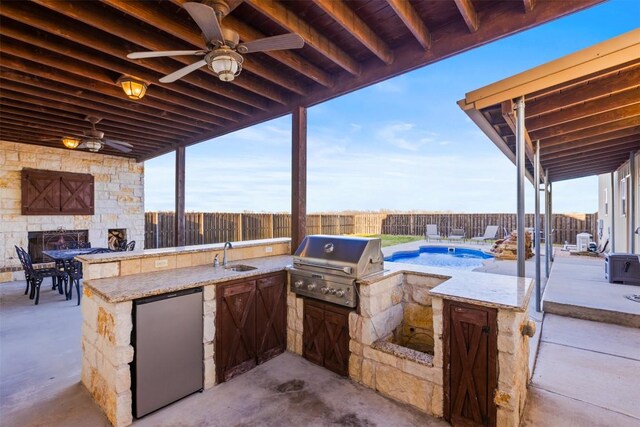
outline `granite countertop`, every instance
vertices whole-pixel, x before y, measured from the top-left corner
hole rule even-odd
[[[124,260],[154,257],[165,255],[176,255],[217,250],[223,250],[224,243],[216,243],[212,244],[200,245],[154,249],[127,251],[98,254],[77,256],[76,259],[90,264],[112,262]],[[291,238],[273,238],[271,239],[265,239],[245,241],[233,242],[233,249],[249,247],[266,246],[282,243],[289,243]]]
[[[238,265],[250,265],[258,269],[241,272],[207,265],[144,273],[126,276],[91,280],[87,280],[82,284],[90,291],[101,296],[108,302],[117,303],[165,293],[202,286],[217,284],[233,280],[249,278],[254,276],[282,271],[292,263],[292,257],[288,255],[276,256],[234,261],[229,263],[229,266]]]
[[[486,273],[400,263],[386,261],[384,265],[384,271],[358,282],[362,285],[367,285],[397,274],[413,274],[446,279],[443,283],[431,289],[430,294],[447,299],[485,306],[510,309],[516,311],[523,311],[527,309],[533,288],[533,279]]]

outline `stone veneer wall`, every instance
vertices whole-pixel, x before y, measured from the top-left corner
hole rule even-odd
[[[287,295],[287,350],[292,353],[302,356],[303,350],[303,345],[304,299],[296,294],[288,290]]]
[[[446,280],[422,275],[397,274],[372,284],[360,286],[360,313],[354,312],[350,314],[349,321],[350,345],[349,376],[356,381],[396,400],[413,406],[426,413],[441,417],[443,413],[443,372],[442,368],[441,321],[437,322],[435,312],[432,319],[428,306],[432,303],[427,291]],[[403,325],[403,320],[419,325],[421,329],[428,330],[431,323],[434,328],[435,341],[433,357],[422,353],[425,357],[413,360],[406,352],[393,353],[381,350],[377,342],[387,339],[399,326]],[[425,313],[429,314],[429,319],[424,318]],[[435,329],[438,324],[440,329]]]
[[[80,151],[76,151],[0,141],[0,233],[0,282],[19,279],[23,279],[23,272],[2,271],[11,270],[20,265],[15,252],[14,245],[28,247],[28,231],[40,231],[55,230],[61,227],[68,229],[89,229],[89,241],[95,246],[107,247],[108,228],[126,228],[128,240],[135,240],[137,248],[143,249],[144,243],[144,166],[132,159]],[[95,180],[95,215],[52,215],[26,216],[21,215],[21,172],[22,168],[29,168],[92,174]]]
[[[132,314],[132,302],[110,303],[84,286],[81,307],[83,316],[82,335],[82,348],[83,352],[81,381],[115,427],[127,426],[133,423],[130,363],[133,361],[134,353],[130,338],[133,327]],[[216,254],[222,255],[222,250],[218,246],[186,253],[174,253],[169,249],[161,250],[156,254],[131,252],[128,260],[84,262],[85,279],[95,280],[100,278],[125,276],[154,271],[212,264]],[[216,285],[210,285],[203,288],[203,311],[204,389],[210,389],[216,384],[215,361],[215,325],[216,303],[215,299]],[[287,241],[230,249],[228,253],[229,258],[234,261],[260,257],[290,254],[290,243]],[[302,352],[302,336],[300,335],[299,344]],[[161,261],[162,267],[156,267],[156,261]],[[266,247],[271,248],[271,252],[266,253]]]

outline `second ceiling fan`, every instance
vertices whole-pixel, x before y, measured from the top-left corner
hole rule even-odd
[[[131,59],[186,55],[205,56],[201,60],[180,69],[159,79],[160,83],[169,83],[173,82],[205,65],[223,81],[231,81],[241,72],[243,60],[242,54],[267,51],[300,48],[304,46],[304,41],[300,35],[291,33],[264,38],[240,44],[238,33],[232,29],[222,27],[219,20],[228,13],[228,6],[224,0],[215,0],[214,5],[215,9],[204,4],[193,2],[187,2],[182,5],[201,30],[207,45],[207,50],[148,51],[131,53],[126,56]]]

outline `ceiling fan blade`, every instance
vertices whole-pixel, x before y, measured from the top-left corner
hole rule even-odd
[[[207,64],[205,60],[201,60],[178,70],[159,79],[160,83],[171,83],[203,66]]]
[[[132,145],[127,143],[118,141],[110,140],[103,140],[104,145],[106,145],[116,149],[122,152],[123,152],[127,153],[132,151],[130,147],[134,147]]]
[[[126,58],[133,59],[137,59],[158,57],[173,56],[196,55],[203,55],[207,52],[200,50],[178,50],[174,51],[153,51],[137,52],[129,53]]]
[[[191,2],[187,2],[182,5],[187,11],[202,31],[207,42],[224,41],[223,34],[214,9],[202,3]]]
[[[263,38],[245,43],[240,43],[237,47],[238,52],[243,53],[261,52],[266,51],[275,50],[292,49],[304,47],[304,40],[300,35],[293,33],[289,33],[287,34]]]

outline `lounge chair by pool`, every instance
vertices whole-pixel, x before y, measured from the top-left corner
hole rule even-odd
[[[460,228],[452,228],[448,236],[448,240],[450,241],[457,240],[455,241],[460,241],[465,239],[465,230]]]
[[[486,227],[484,235],[471,238],[472,241],[480,242],[484,242],[488,240],[493,240],[496,238],[499,227],[495,225],[490,225]]]
[[[427,241],[432,240],[442,240],[443,236],[438,233],[437,225],[433,224],[428,224],[427,226],[426,224],[425,234],[425,238]]]

